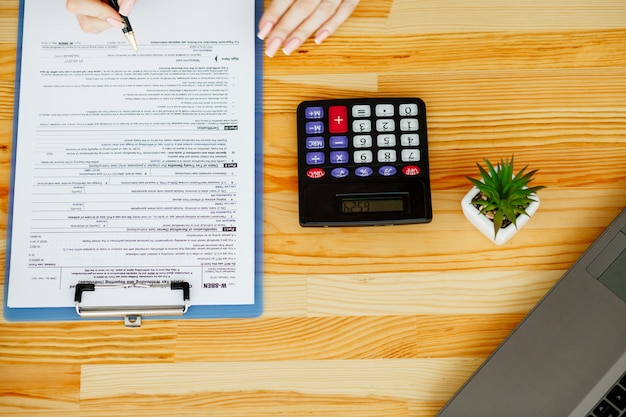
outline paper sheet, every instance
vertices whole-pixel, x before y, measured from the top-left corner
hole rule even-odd
[[[129,17],[140,49],[135,53],[119,29],[110,29],[98,35],[81,33],[74,16],[65,10],[63,1],[25,2],[18,118],[10,231],[9,307],[72,307],[75,284],[81,282],[117,285],[138,282],[150,284],[182,280],[190,283],[192,305],[254,304],[255,246],[255,22],[254,2],[239,0],[225,2],[140,0]],[[148,295],[136,304],[153,304]]]

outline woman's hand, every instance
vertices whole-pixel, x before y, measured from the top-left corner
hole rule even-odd
[[[258,38],[266,40],[266,55],[272,58],[281,47],[286,56],[294,51],[308,38],[313,34],[315,35],[315,42],[319,44],[336,31],[339,26],[350,16],[358,4],[360,0],[273,0],[265,10],[259,24]]]
[[[107,2],[99,0],[66,0],[66,9],[71,13],[75,14],[81,29],[85,32],[94,33],[99,33],[111,27],[115,27],[123,30],[124,26],[119,15],[128,16],[135,4],[136,0],[119,0],[119,13],[109,6]]]

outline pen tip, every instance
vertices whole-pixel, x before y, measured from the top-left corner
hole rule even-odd
[[[134,50],[135,51],[137,52],[138,51],[138,47],[133,31],[125,33],[125,34],[128,41]]]

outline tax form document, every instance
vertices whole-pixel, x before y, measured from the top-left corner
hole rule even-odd
[[[112,28],[96,35],[81,32],[74,15],[67,12],[62,1],[23,1],[21,58],[18,62],[16,98],[13,171],[8,233],[7,302],[8,309],[73,307],[76,284],[91,283],[112,288],[134,286],[147,287],[182,281],[190,283],[191,312],[197,306],[243,306],[260,305],[255,292],[262,250],[259,240],[260,186],[260,150],[258,66],[259,44],[255,36],[259,2],[232,0],[226,2],[146,0],[138,2],[130,15],[139,50],[132,49],[119,29]],[[143,305],[154,305],[153,292],[111,291],[106,302]],[[165,294],[163,302],[169,303],[170,294]]]

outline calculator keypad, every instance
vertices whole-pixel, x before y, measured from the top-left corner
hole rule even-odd
[[[421,102],[408,99],[388,99],[377,102],[377,98],[376,99],[349,100],[344,103],[334,100],[332,105],[324,105],[316,102],[304,103],[299,109],[304,128],[305,155],[304,159],[306,176],[312,179],[319,179],[328,175],[334,178],[343,179],[348,177],[359,178],[374,176],[385,178],[420,175],[423,171],[422,160],[424,144],[420,142],[421,127],[420,119],[425,120],[420,112]]]

